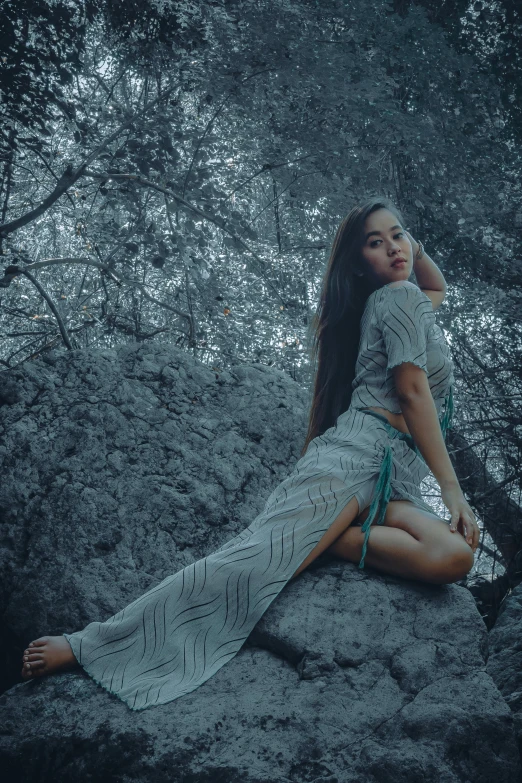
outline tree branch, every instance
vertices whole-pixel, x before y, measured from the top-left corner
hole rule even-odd
[[[0,280],[0,287],[8,287],[14,277],[20,274],[26,274],[28,277],[28,271],[53,265],[69,263],[76,264],[87,264],[99,268],[110,277],[120,287],[122,283],[140,288],[147,299],[152,302],[190,321],[190,315],[185,313],[170,305],[155,298],[146,291],[143,283],[120,276],[119,278],[115,275],[113,271],[103,264],[93,261],[88,258],[55,258],[32,263],[21,267],[17,265],[11,265],[6,268],[4,274],[4,278]]]
[[[48,209],[82,176],[86,167],[99,156],[101,152],[127,128],[159,101],[176,89],[176,84],[164,93],[158,96],[152,101],[145,105],[141,111],[133,114],[131,118],[122,124],[88,155],[75,170],[71,162],[58,180],[56,187],[40,205],[31,211],[13,221],[0,225],[0,238],[5,238],[8,234],[33,221]]]
[[[268,267],[265,261],[239,237],[234,232],[228,228],[222,219],[205,212],[192,204],[179,194],[166,187],[153,182],[137,174],[105,173],[100,173],[92,171],[84,171],[85,176],[104,179],[128,179],[139,184],[156,190],[177,200],[191,211],[208,221],[214,224],[230,236],[254,258],[259,263],[262,268],[261,275],[269,288],[271,288],[275,295],[283,305],[284,301],[279,292],[274,285],[266,276],[266,272]]]
[[[495,479],[472,449],[467,449],[468,443],[462,435],[451,428],[448,439],[448,449],[454,462],[459,482],[467,496],[472,507],[476,508],[479,515],[506,563],[506,573],[514,585],[521,581],[519,572],[522,564],[522,520],[520,507],[503,488],[503,484],[515,481],[518,475],[514,474],[499,482]]]
[[[30,280],[47,303],[55,317],[59,327],[62,338],[66,346],[69,350],[73,349],[69,336],[61,317],[54,303],[43,287],[39,282],[26,268],[14,267],[10,267],[10,269],[19,269],[18,273],[26,276]],[[13,273],[11,279],[16,275]]]

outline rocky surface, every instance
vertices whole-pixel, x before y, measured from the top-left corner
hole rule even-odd
[[[435,586],[400,580],[323,555],[282,591],[255,628],[240,652],[197,690],[168,704],[135,713],[80,670],[22,683],[19,676],[22,649],[36,636],[77,630],[93,620],[103,620],[173,572],[206,555],[246,527],[263,507],[266,497],[296,462],[305,435],[307,396],[288,376],[261,365],[238,367],[228,372],[212,371],[173,347],[134,344],[111,350],[58,352],[0,375],[0,510],[2,529],[0,572],[4,645],[13,664],[4,668],[8,689],[0,698],[0,765],[12,780],[189,781],[362,783],[380,781],[436,783],[513,783],[521,778],[513,715],[487,670],[488,634],[468,590],[457,585]]]
[[[305,393],[286,375],[262,365],[237,367],[231,372],[212,371],[176,348],[135,344],[110,351],[103,350],[59,352],[0,375],[0,516],[3,528],[0,549],[0,598],[2,602],[3,648],[16,651],[16,663],[9,662],[4,688],[19,678],[19,656],[30,639],[43,634],[58,634],[110,616],[163,578],[213,551],[249,524],[259,512],[272,489],[287,475],[289,465],[296,462],[305,437]]]
[[[518,585],[506,599],[500,611],[495,625],[489,634],[490,652],[487,664],[487,672],[493,679],[514,714],[515,728],[521,755],[522,755],[522,585]]]

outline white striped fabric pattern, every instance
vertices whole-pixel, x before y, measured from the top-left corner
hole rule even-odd
[[[453,364],[450,351],[442,330],[436,323],[431,301],[427,295],[411,282],[402,280],[402,285],[391,288],[387,285],[376,290],[368,298],[361,320],[361,334],[355,376],[352,385],[352,396],[351,405],[358,407],[370,406],[383,408],[399,415],[402,411],[396,393],[392,368],[405,361],[412,362],[425,370],[437,411],[439,415],[445,399],[454,383]]]
[[[427,352],[428,332],[435,319],[431,301],[417,286],[402,286],[394,288],[388,288],[388,296],[381,298],[377,311],[377,317],[382,331],[387,357],[387,371],[405,362],[411,362],[427,372]]]

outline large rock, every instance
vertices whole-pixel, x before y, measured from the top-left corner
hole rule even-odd
[[[490,653],[487,665],[487,672],[491,676],[513,712],[520,753],[522,754],[522,585],[518,585],[505,600],[499,612],[496,623],[490,633]]]
[[[0,577],[5,646],[17,651],[4,687],[19,679],[19,658],[28,641],[36,636],[70,631],[110,616],[163,578],[213,551],[249,524],[261,510],[271,490],[283,479],[297,459],[305,436],[305,393],[286,375],[262,365],[237,367],[231,372],[214,372],[175,347],[133,344],[114,351],[90,350],[51,354],[16,370],[0,373],[0,513],[2,521]]]
[[[270,493],[296,462],[306,432],[306,394],[286,375],[258,364],[222,372],[208,369],[175,348],[150,344],[125,346],[113,351],[94,350],[56,353],[0,375],[0,510],[3,530],[1,563],[4,639],[14,655],[12,687],[0,697],[0,761],[11,779],[146,781],[297,782],[349,783],[355,781],[512,783],[521,776],[511,712],[486,670],[487,632],[469,592],[458,585],[433,586],[385,576],[324,555],[283,589],[237,655],[197,690],[163,706],[135,712],[80,671],[20,682],[21,650],[37,635],[72,632],[93,620],[104,620],[171,573],[206,555],[250,524]]]

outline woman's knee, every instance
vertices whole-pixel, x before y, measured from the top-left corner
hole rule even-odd
[[[450,550],[441,550],[437,553],[432,552],[427,556],[425,566],[425,572],[426,580],[438,584],[447,584],[455,582],[465,578],[473,566],[474,562],[473,550],[463,541],[461,546],[455,547]]]
[[[460,533],[451,533],[447,521],[433,514],[417,508],[409,501],[397,501],[390,505],[388,517],[384,523],[394,527],[400,527],[414,537],[421,543],[423,552],[422,570],[427,580],[436,583],[451,583],[463,579],[473,566],[474,562],[474,555],[471,548]]]

